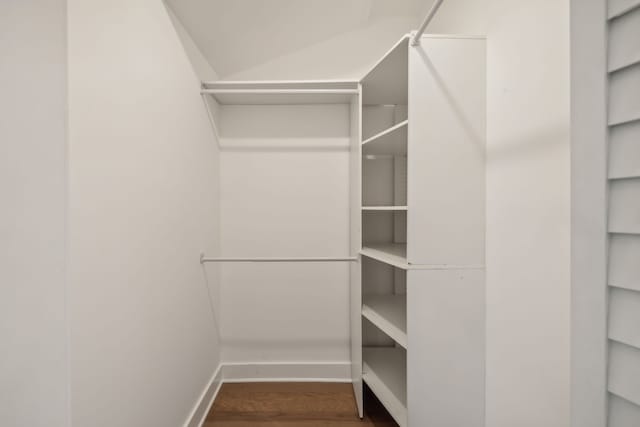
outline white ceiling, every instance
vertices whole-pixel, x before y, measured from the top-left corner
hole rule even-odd
[[[422,18],[433,0],[166,0],[202,53],[221,78],[244,71],[305,48],[386,19],[405,18],[417,24]]]

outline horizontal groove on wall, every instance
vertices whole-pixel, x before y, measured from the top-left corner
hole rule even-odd
[[[612,286],[640,291],[640,259],[640,235],[622,234],[612,234],[609,240],[609,260],[608,283]]]
[[[632,176],[640,176],[640,120],[638,121],[629,123],[611,128],[609,134],[609,156],[608,165],[610,178],[615,179]]]
[[[609,221],[608,228],[611,232],[622,233],[640,234],[640,179],[630,179],[610,181],[609,192]]]
[[[609,106],[608,110],[609,118],[609,125],[615,125],[625,123],[640,119],[640,64],[630,67],[628,67],[609,76]]]
[[[611,287],[609,293],[609,314],[608,335],[610,339],[632,346],[636,348],[640,349],[640,322],[640,291]]]
[[[640,349],[615,341],[609,341],[609,370],[608,387],[610,392],[622,397],[637,405],[640,404]]]
[[[626,68],[640,62],[640,8],[636,8],[630,12],[612,21],[609,26],[608,55],[608,70],[612,72]]]
[[[614,394],[610,394],[609,399],[608,427],[633,427],[640,426],[640,406],[633,403],[623,397],[618,396]]]
[[[640,6],[640,0],[609,0],[608,5],[608,18],[611,20],[618,18],[628,13],[633,11]]]

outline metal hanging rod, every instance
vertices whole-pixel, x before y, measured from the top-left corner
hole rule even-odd
[[[413,37],[411,41],[411,46],[416,46],[420,44],[420,40],[426,29],[429,24],[437,12],[444,0],[435,0],[435,1],[417,32]]]
[[[259,262],[263,263],[274,262],[353,262],[358,261],[358,257],[217,257],[209,258],[201,254],[200,261],[201,264],[206,263],[231,262]]]

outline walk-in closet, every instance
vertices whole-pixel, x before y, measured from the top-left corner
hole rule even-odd
[[[1,0],[0,5],[0,267],[0,427],[640,427],[640,0]]]

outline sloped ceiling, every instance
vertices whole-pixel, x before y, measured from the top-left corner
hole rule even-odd
[[[246,71],[273,62],[275,58],[283,57],[366,27],[374,27],[387,20],[407,22],[406,32],[416,27],[433,0],[166,0],[203,55],[222,79],[231,75],[241,75]]]

